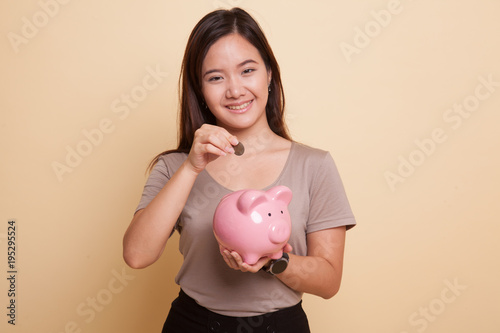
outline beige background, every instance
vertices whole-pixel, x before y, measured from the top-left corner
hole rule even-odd
[[[500,265],[499,260],[500,136],[500,45],[500,2],[492,0],[402,1],[261,1],[240,0],[194,1],[83,1],[29,0],[0,2],[1,63],[0,138],[0,271],[1,332],[158,332],[177,289],[173,279],[181,260],[175,235],[159,263],[139,272],[126,267],[121,257],[121,240],[144,186],[146,165],[155,154],[176,144],[176,86],[184,44],[193,26],[204,14],[218,7],[243,6],[260,21],[281,64],[287,97],[288,122],[295,140],[331,151],[337,163],[359,225],[348,233],[343,284],[338,295],[327,301],[307,294],[303,299],[313,332],[375,333],[454,332],[499,333]],[[7,220],[17,221],[17,326],[7,324]]]

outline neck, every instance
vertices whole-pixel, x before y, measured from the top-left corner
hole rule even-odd
[[[281,148],[286,140],[273,132],[270,128],[266,128],[258,131],[247,132],[238,134],[235,134],[240,142],[241,141],[245,148],[245,154],[241,157],[248,158],[253,158],[256,154],[258,155],[265,152],[271,152]]]
[[[246,142],[250,143],[250,141],[265,141],[277,135],[272,131],[265,117],[263,117],[250,127],[243,128],[227,127],[222,124],[218,124],[218,126],[223,126],[228,132],[237,137],[240,142],[241,140],[246,147]]]

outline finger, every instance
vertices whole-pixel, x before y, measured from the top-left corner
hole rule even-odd
[[[241,271],[244,272],[250,272],[254,273],[256,271],[253,271],[253,267],[250,265],[244,262],[243,262],[240,268]]]
[[[241,256],[235,251],[231,251],[233,252],[230,252],[230,254],[234,261],[238,266],[241,266],[243,264],[243,260]]]
[[[288,243],[284,246],[283,251],[283,252],[287,253],[291,253],[289,252],[293,251],[293,247],[289,244]]]
[[[203,124],[201,128],[205,129],[206,128],[208,132],[218,131],[218,132],[222,133],[224,137],[228,140],[231,146],[236,146],[239,142],[239,141],[236,136],[235,136],[228,132],[225,128],[214,125],[207,124]]]
[[[209,133],[205,139],[205,142],[217,148],[221,151],[225,153],[231,153],[233,149],[230,143],[225,136],[221,133]]]
[[[223,156],[227,155],[227,153],[234,153],[234,148],[225,140],[218,138],[214,135],[211,135],[205,138],[200,136],[197,140],[193,142],[193,147],[195,155],[206,155],[204,154],[213,155],[216,157]]]
[[[236,136],[232,135],[228,133],[229,135],[228,139],[230,143],[233,147],[237,145],[238,145],[239,141]]]
[[[201,144],[201,153],[204,154],[210,154],[220,156],[226,156],[228,152],[219,148],[220,147],[215,146],[211,143]]]
[[[239,266],[231,253],[227,250],[224,251],[225,259],[225,260],[228,266],[234,269],[238,269],[239,267]]]
[[[256,273],[257,272],[261,270],[263,266],[267,264],[271,259],[267,257],[261,257],[254,265],[250,265],[248,264],[243,262],[242,265],[243,268],[248,272]]]
[[[224,252],[221,252],[224,262],[225,260],[226,265],[230,267],[231,269],[232,267],[232,266],[227,254],[226,251],[222,251]]]
[[[244,262],[241,256],[235,251],[233,251],[230,253],[237,267],[235,268],[240,270],[243,272],[252,271],[253,269],[253,265],[250,265]]]
[[[230,153],[234,153],[234,149],[233,146],[236,146],[239,142],[235,136],[231,134],[224,128],[212,125],[204,124],[197,132],[203,139],[204,142],[209,142],[223,151]]]

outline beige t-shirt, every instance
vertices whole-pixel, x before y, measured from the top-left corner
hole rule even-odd
[[[216,313],[231,316],[254,316],[296,305],[302,297],[302,293],[292,290],[278,279],[265,272],[251,273],[233,270],[226,265],[219,251],[219,247],[213,234],[212,223],[213,214],[220,199],[231,191],[214,180],[208,172],[203,171],[199,175],[175,227],[180,233],[179,250],[185,259],[175,280],[186,293],[201,305]],[[353,227],[356,223],[335,164],[329,152],[324,151],[293,142],[287,161],[279,177],[264,190],[279,185],[287,186],[292,190],[293,196],[289,209],[292,225],[292,233],[289,242],[293,248],[292,254],[307,255],[306,233],[342,226]],[[147,181],[137,210],[145,208],[162,188],[187,157],[186,153],[170,153],[162,157],[154,168]],[[229,168],[227,177],[232,175]],[[306,266],[303,274],[308,274]]]

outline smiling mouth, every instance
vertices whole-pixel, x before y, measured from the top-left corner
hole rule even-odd
[[[249,106],[253,101],[253,100],[250,101],[240,105],[226,106],[231,110],[242,110]]]

